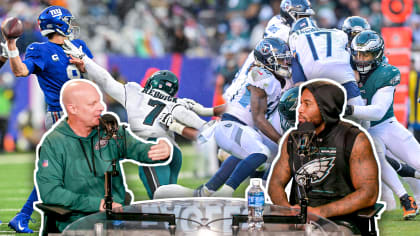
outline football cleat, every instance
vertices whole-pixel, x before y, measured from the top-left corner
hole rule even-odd
[[[8,226],[12,229],[16,231],[18,233],[33,233],[33,230],[28,227],[29,219],[32,223],[36,222],[28,215],[20,212],[21,213],[17,213],[15,217],[9,222]]]
[[[194,197],[209,197],[215,192],[211,190],[210,190],[203,184],[204,185],[200,185],[197,189],[194,190]]]
[[[418,209],[417,205],[415,201],[412,196],[411,198],[407,193],[400,198],[401,205],[403,209],[404,213],[403,214],[404,221],[405,220],[413,219],[418,213]]]

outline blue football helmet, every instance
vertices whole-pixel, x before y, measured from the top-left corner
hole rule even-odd
[[[62,35],[67,37],[72,36],[75,32],[77,27],[71,25],[72,21],[76,18],[70,13],[70,11],[65,8],[58,6],[50,6],[43,10],[39,16],[38,20],[38,24],[41,30],[41,34],[46,37],[48,34],[56,32]]]
[[[292,26],[289,34],[292,34],[296,32],[307,32],[318,29],[318,27],[314,19],[313,19],[309,17],[305,17],[297,20]]]
[[[307,17],[311,16],[316,14],[315,13],[312,8],[309,0],[282,0],[281,4],[280,5],[280,15],[284,18],[285,18],[288,24],[290,25],[294,23],[297,20],[302,17]]]
[[[264,38],[258,43],[253,51],[254,56],[256,64],[262,66],[272,72],[280,76],[285,77],[291,77],[291,65],[292,55],[290,51],[289,47],[286,42],[278,38]]]

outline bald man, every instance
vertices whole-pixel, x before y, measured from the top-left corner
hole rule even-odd
[[[112,170],[111,164],[113,160],[119,160],[126,158],[148,165],[163,165],[170,161],[169,157],[173,147],[167,139],[160,139],[156,144],[145,143],[120,126],[116,134],[117,138],[105,139],[105,131],[99,127],[99,119],[105,108],[101,94],[98,89],[93,83],[86,80],[71,80],[64,85],[61,94],[61,105],[67,116],[59,121],[49,132],[45,134],[41,142],[38,146],[38,155],[36,172],[36,185],[38,189],[39,196],[43,203],[60,205],[75,211],[69,220],[57,222],[58,229],[62,231],[68,224],[90,213],[104,210],[104,172]],[[121,174],[112,178],[113,208],[121,207],[124,203],[126,188]],[[118,164],[116,170],[120,172],[121,168]]]

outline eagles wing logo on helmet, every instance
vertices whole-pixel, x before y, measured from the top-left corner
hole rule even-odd
[[[301,184],[302,184],[306,183],[306,179],[309,174],[311,179],[311,184],[318,183],[325,179],[329,174],[331,169],[335,165],[334,162],[336,158],[337,157],[324,157],[322,158],[313,160],[306,163],[296,172],[296,181]]]

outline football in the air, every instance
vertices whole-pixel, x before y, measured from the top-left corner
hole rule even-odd
[[[5,19],[1,25],[1,30],[5,37],[9,39],[16,38],[22,35],[23,31],[23,25],[21,21],[18,18],[14,17],[10,17],[6,19]]]

